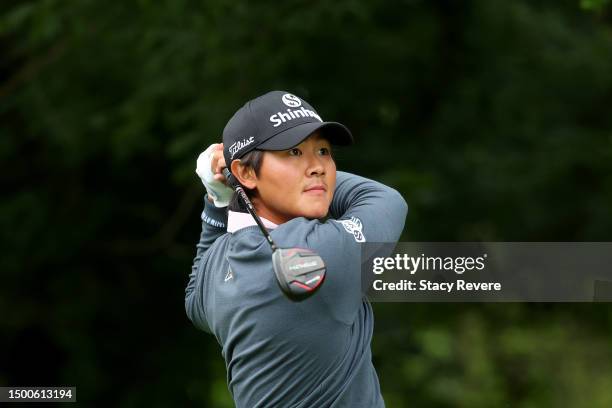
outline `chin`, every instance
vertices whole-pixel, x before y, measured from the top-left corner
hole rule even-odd
[[[305,218],[314,219],[319,219],[325,217],[328,213],[328,208],[324,208],[326,209],[313,209],[309,211],[308,211],[303,215]]]

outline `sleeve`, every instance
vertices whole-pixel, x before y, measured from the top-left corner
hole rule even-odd
[[[361,259],[362,244],[366,242],[381,243],[394,243],[398,241],[403,229],[408,209],[406,202],[397,191],[378,182],[344,172],[338,172],[336,187],[330,209],[330,219],[323,223],[315,220],[308,221],[302,218],[293,220],[283,225],[287,225],[287,235],[298,235],[298,239],[305,243],[307,247],[317,252],[326,264],[326,279],[317,296],[329,304],[330,311],[335,318],[347,324],[351,324],[362,302],[364,294],[361,279]],[[300,242],[291,242],[292,246],[299,246]]]
[[[352,230],[356,242],[383,242],[397,242],[402,232],[408,209],[406,202],[399,192],[378,182],[358,176],[343,172],[338,172],[336,187],[330,209],[330,215],[345,227],[346,231]]]
[[[185,293],[185,307],[187,315],[195,326],[204,330],[210,332],[204,313],[203,297],[201,293],[197,293],[196,288],[201,287],[201,283],[204,277],[204,270],[200,266],[201,260],[215,240],[226,233],[227,219],[227,207],[217,207],[210,202],[207,196],[204,199],[204,209],[201,215],[202,223],[202,229],[191,271]]]

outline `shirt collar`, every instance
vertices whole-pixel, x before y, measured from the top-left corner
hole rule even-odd
[[[233,233],[241,229],[251,226],[256,226],[257,224],[251,214],[247,213],[228,211],[228,221],[227,232]],[[275,229],[278,225],[266,219],[267,218],[260,217],[264,226],[268,229]]]

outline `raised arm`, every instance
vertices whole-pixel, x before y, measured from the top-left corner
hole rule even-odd
[[[224,184],[224,178],[219,174],[221,169],[225,164],[222,153],[224,145],[218,144],[213,144],[198,157],[196,172],[200,177],[208,193],[204,199],[204,209],[201,215],[202,223],[202,229],[196,251],[196,255],[193,261],[185,296],[185,306],[187,314],[194,324],[207,331],[207,326],[202,307],[198,303],[196,289],[202,283],[204,271],[199,265],[206,252],[217,239],[226,233],[227,223],[227,207],[232,194],[233,190]]]
[[[344,172],[338,172],[336,187],[330,209],[330,219],[323,223],[316,220],[297,218],[282,225],[271,233],[276,243],[282,247],[304,247],[312,249],[321,256],[327,267],[326,280],[315,297],[329,305],[329,313],[338,320],[347,324],[352,323],[356,312],[361,305],[365,289],[361,281],[361,262],[363,243],[394,243],[398,241],[403,229],[408,208],[405,200],[397,191],[378,182]]]
[[[379,182],[345,172],[338,171],[336,187],[330,209],[330,215],[339,221],[357,219],[356,229],[360,228],[363,235],[363,240],[357,238],[357,242],[396,242],[399,238],[403,229],[408,209],[407,203],[398,191]],[[344,224],[350,227],[350,222]]]

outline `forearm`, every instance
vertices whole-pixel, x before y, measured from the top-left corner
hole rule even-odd
[[[206,196],[204,199],[204,209],[201,216],[202,220],[202,229],[191,271],[185,293],[185,309],[188,317],[196,326],[206,331],[209,331],[206,321],[204,311],[201,305],[201,296],[200,289],[204,278],[202,269],[200,269],[200,261],[212,244],[220,237],[226,233],[227,215],[227,207],[216,207]]]
[[[378,214],[377,218],[383,223],[387,220],[399,219],[402,226],[407,212],[407,204],[403,197],[396,190],[381,183],[359,176],[344,172],[338,171],[336,187],[330,209],[330,215],[334,218],[338,219],[348,214],[358,213],[362,214],[371,212],[371,214]]]
[[[196,247],[196,255],[193,261],[192,272],[196,272],[200,259],[217,238],[226,233],[227,223],[227,207],[216,207],[206,196],[204,199],[204,209],[201,215],[202,223],[202,229],[199,241]]]

